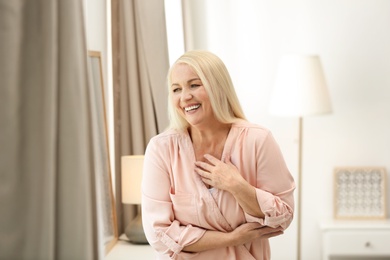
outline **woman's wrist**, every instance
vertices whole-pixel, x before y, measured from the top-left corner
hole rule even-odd
[[[260,218],[264,217],[264,213],[262,212],[257,200],[256,193],[256,188],[244,180],[243,181],[238,183],[231,189],[231,193],[244,211],[244,212],[255,217],[260,217]]]
[[[192,252],[199,252],[207,250],[224,247],[234,246],[236,242],[236,236],[232,230],[232,232],[210,231],[210,230],[205,232],[203,236],[196,242],[190,245],[186,246],[183,250],[183,251]]]
[[[244,193],[245,193],[249,190],[255,188],[249,184],[249,183],[242,179],[231,186],[231,188],[230,192],[233,196],[237,198],[238,197]]]
[[[236,231],[235,233],[233,229],[232,231],[227,233],[227,242],[228,246],[236,246],[237,242],[237,238]]]

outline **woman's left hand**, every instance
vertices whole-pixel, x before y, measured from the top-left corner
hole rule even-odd
[[[204,157],[208,162],[204,162],[200,161],[195,162],[195,170],[201,177],[204,183],[210,185],[219,189],[228,191],[234,193],[242,183],[244,179],[241,175],[236,167],[230,162],[230,157],[226,158],[225,162],[222,161],[209,154],[205,154]]]

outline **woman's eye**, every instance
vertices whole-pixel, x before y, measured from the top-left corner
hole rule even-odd
[[[193,84],[192,83],[191,88],[195,88],[201,86],[198,84]]]
[[[174,88],[173,91],[175,93],[181,90],[179,89],[181,88]]]

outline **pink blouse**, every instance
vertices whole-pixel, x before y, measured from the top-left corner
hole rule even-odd
[[[146,236],[150,244],[158,253],[157,259],[240,259],[244,260],[257,259],[270,259],[269,239],[258,239],[241,246],[219,248],[198,253],[191,253],[182,251],[183,247],[194,243],[201,238],[207,230],[215,230],[223,232],[229,232],[245,222],[258,222],[266,226],[287,228],[292,221],[294,204],[293,194],[295,183],[286,165],[278,145],[275,141],[270,131],[260,126],[242,120],[233,124],[227,138],[222,155],[222,160],[230,155],[231,161],[238,169],[242,175],[252,186],[256,187],[257,201],[266,218],[258,218],[245,213],[230,193],[226,191],[215,189],[210,190],[205,186],[200,177],[194,170],[195,156],[191,140],[187,131],[169,130],[152,138],[145,152],[144,168],[142,186],[142,207],[143,225]]]

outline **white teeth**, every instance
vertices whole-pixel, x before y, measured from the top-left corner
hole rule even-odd
[[[185,108],[185,111],[188,112],[196,109],[200,107],[200,104],[191,106]]]

